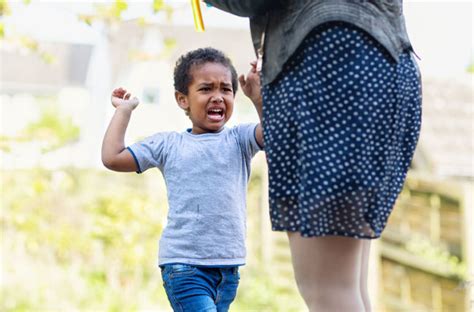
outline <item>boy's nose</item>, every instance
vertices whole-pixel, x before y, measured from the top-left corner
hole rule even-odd
[[[219,96],[214,96],[211,100],[211,102],[215,103],[219,103],[219,104],[223,102],[223,98]]]

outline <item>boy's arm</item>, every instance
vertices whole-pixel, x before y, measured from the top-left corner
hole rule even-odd
[[[114,114],[105,133],[102,145],[102,161],[105,167],[113,171],[128,172],[132,172],[137,171],[137,166],[135,160],[130,152],[125,148],[124,139],[126,130],[133,110],[138,104],[138,99],[134,98],[130,100],[130,95],[124,89],[120,88],[114,90],[112,94],[112,104],[116,109]]]
[[[258,101],[259,102],[253,102],[256,109],[259,117],[259,121],[260,121],[256,128],[256,138],[257,142],[262,149],[264,148],[263,130],[262,123],[262,98],[260,97]]]
[[[262,122],[263,111],[262,110],[262,98],[261,93],[260,78],[259,74],[256,69],[257,62],[255,61],[251,62],[251,68],[246,77],[242,74],[239,79],[242,89],[245,95],[251,99],[257,111],[259,118],[260,123],[256,126],[256,139],[259,146],[263,148],[264,144]]]

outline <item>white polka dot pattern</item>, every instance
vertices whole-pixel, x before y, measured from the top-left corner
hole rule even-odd
[[[418,139],[421,122],[421,97],[420,78],[409,52],[402,54],[398,63],[379,44],[363,31],[345,23],[331,23],[316,29],[306,38],[298,50],[287,63],[277,80],[263,88],[264,114],[263,118],[265,147],[269,169],[269,187],[270,211],[273,231],[299,231],[304,236],[338,235],[359,238],[378,238],[383,230],[406,176]]]

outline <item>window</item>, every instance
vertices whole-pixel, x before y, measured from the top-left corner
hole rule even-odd
[[[157,105],[159,104],[159,100],[160,92],[158,87],[145,87],[143,91],[143,96],[142,96],[144,104],[150,104]]]

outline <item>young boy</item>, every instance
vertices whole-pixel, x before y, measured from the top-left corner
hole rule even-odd
[[[245,264],[245,232],[246,192],[250,171],[251,159],[263,146],[262,124],[247,124],[229,128],[225,127],[233,112],[234,99],[238,86],[236,72],[230,60],[220,51],[210,48],[205,48],[192,51],[184,55],[177,61],[174,74],[175,97],[178,104],[188,115],[193,127],[181,133],[173,132],[157,133],[126,148],[124,144],[124,136],[132,113],[139,101],[121,88],[113,90],[112,103],[116,110],[104,137],[102,149],[102,161],[107,168],[116,171],[140,173],[156,166],[162,173],[167,185],[169,208],[168,221],[160,239],[159,262],[168,299],[175,311],[227,311],[236,294],[239,279],[238,266]],[[244,92],[253,101],[261,120],[262,111],[258,75],[253,64],[247,77],[239,77]]]

